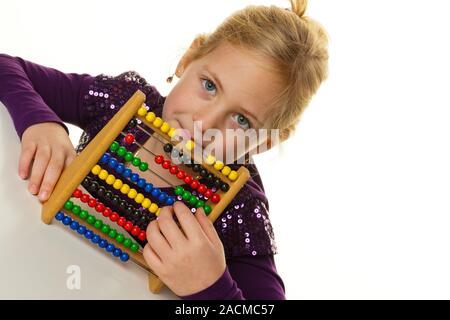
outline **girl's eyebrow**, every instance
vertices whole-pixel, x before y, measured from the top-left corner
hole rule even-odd
[[[219,89],[223,92],[225,92],[225,90],[223,88],[222,84],[217,76],[209,69],[207,65],[204,66],[204,67],[206,71],[210,74],[214,81],[218,85]],[[251,118],[261,127],[263,127],[262,123],[251,113],[245,109],[241,106],[238,106],[238,109],[246,116]]]

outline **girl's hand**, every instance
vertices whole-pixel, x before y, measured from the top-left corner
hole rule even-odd
[[[62,171],[75,158],[76,153],[72,144],[65,130],[60,124],[52,122],[47,122],[30,126],[24,132],[22,136],[22,149],[19,162],[19,176],[23,179],[29,178],[28,190],[34,195],[39,194],[39,200],[43,202],[48,199]],[[32,164],[31,177],[30,174],[30,168]]]
[[[149,266],[172,291],[179,296],[184,296],[196,293],[214,284],[224,273],[226,266],[223,246],[215,229],[204,213],[203,209],[198,209],[194,216],[188,207],[181,202],[175,202],[174,206],[162,208],[158,219],[151,222],[147,229],[148,244],[144,248],[144,257]],[[182,229],[181,230],[173,218],[174,211]]]

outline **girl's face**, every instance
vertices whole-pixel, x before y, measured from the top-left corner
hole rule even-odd
[[[234,137],[230,138],[229,129],[256,130],[268,128],[268,119],[273,99],[281,89],[278,79],[268,70],[269,62],[259,57],[257,58],[248,51],[240,49],[225,42],[204,57],[188,64],[178,82],[166,98],[163,110],[162,118],[176,128],[185,129],[194,139],[194,128],[203,135],[204,139],[201,143],[205,148],[214,139],[214,148],[208,147],[216,153],[220,150],[224,159],[233,151],[233,158],[238,159],[243,155],[241,143]],[[222,141],[216,136],[211,138],[209,129],[217,129],[222,135]]]

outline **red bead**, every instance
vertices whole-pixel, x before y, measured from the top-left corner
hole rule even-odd
[[[142,241],[145,241],[146,239],[146,232],[144,231],[140,231],[139,236],[138,234],[138,239]]]
[[[82,194],[80,198],[80,200],[84,203],[88,202],[90,198],[88,194]]]
[[[115,212],[114,212],[110,215],[109,219],[110,217],[110,220],[114,222],[118,220],[119,219],[119,215]]]
[[[76,189],[73,193],[72,196],[78,198],[80,198],[82,194],[82,191],[80,189]]]
[[[133,224],[129,221],[127,221],[124,226],[124,229],[127,231],[131,231],[133,227]]]
[[[155,156],[155,162],[158,164],[162,164],[164,160],[164,159],[162,155],[157,155],[159,156]]]
[[[135,226],[134,226],[131,231],[131,233],[133,236],[137,236],[140,232],[140,231],[139,227]]]
[[[214,203],[218,203],[220,200],[220,195],[216,194],[213,194],[211,198],[211,201]]]
[[[111,215],[112,211],[110,208],[105,208],[102,214],[104,215],[102,216],[109,217]]]
[[[193,178],[192,176],[188,175],[186,175],[184,179],[184,181],[186,184],[190,184],[192,182]]]
[[[172,165],[169,170],[170,173],[173,174],[177,174],[178,172],[178,167],[176,165]]]
[[[207,188],[204,184],[201,184],[197,189],[197,190],[200,194],[204,194],[206,192]]]
[[[130,133],[128,133],[125,137],[125,141],[127,144],[131,144],[133,143],[135,139],[134,136]]]
[[[171,165],[171,162],[168,160],[164,160],[162,164],[162,167],[165,169],[169,169]]]
[[[88,206],[93,208],[93,207],[97,206],[95,205],[97,204],[95,199],[93,198],[91,198],[88,202]]]
[[[127,221],[124,217],[120,217],[117,222],[117,223],[119,226],[123,226]]]
[[[105,205],[101,203],[97,203],[96,207],[95,205],[95,210],[100,213],[104,211],[105,209]]]
[[[203,195],[207,198],[212,198],[210,197],[214,194],[213,193],[211,189],[207,189],[204,193]]]
[[[190,185],[192,189],[195,189],[193,190],[197,189],[200,185],[200,184],[197,180],[193,180],[195,181],[192,181]]]
[[[177,174],[177,178],[182,179],[184,179],[186,175],[185,171],[181,170],[179,170]]]

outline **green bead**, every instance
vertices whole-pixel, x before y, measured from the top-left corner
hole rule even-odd
[[[117,151],[117,155],[121,157],[123,157],[126,153],[127,152],[125,147],[121,146]]]
[[[198,200],[197,205],[196,203],[196,208],[204,207],[205,203],[203,200]]]
[[[197,203],[200,200],[194,195],[192,195],[189,200],[188,202],[189,204],[190,205],[195,207]]]
[[[134,157],[132,161],[132,164],[137,167],[140,166],[141,162],[141,159],[138,157]]]
[[[146,171],[148,168],[148,163],[146,162],[141,162],[140,166],[139,164],[139,169],[142,171]]]
[[[115,229],[111,229],[108,234],[109,237],[114,238],[117,236],[117,231]]]
[[[86,219],[89,215],[87,211],[86,210],[82,210],[80,213],[80,217],[82,220],[86,220]]]
[[[139,245],[135,243],[133,243],[130,248],[132,250],[130,251],[137,252],[139,249]]]
[[[124,242],[125,238],[124,235],[119,233],[115,238],[117,242],[121,243]]]
[[[101,229],[101,230],[104,234],[108,234],[110,230],[110,229],[109,225],[105,224],[104,224]]]
[[[98,229],[102,228],[103,224],[104,223],[100,220],[96,220],[94,224],[94,226],[97,230]]]
[[[91,215],[88,216],[86,221],[91,225],[93,225],[96,221],[95,217]]]
[[[209,215],[211,213],[212,209],[209,205],[205,205],[203,208],[206,215]]]
[[[68,210],[71,210],[73,207],[73,202],[69,200],[70,201],[66,201],[64,205],[64,208]]]
[[[79,215],[81,211],[82,211],[80,206],[76,205],[74,205],[72,209],[72,211],[75,215]]]
[[[131,246],[132,242],[129,238],[126,238],[123,243],[123,245],[127,248],[129,248]]]
[[[183,194],[184,190],[185,189],[181,186],[176,186],[175,189],[175,194],[178,196]]]
[[[131,152],[127,152],[124,157],[124,159],[127,163],[128,162],[132,161],[134,157],[132,153]]]
[[[110,151],[113,152],[117,151],[117,150],[119,147],[119,143],[115,141],[110,145]]]
[[[183,200],[188,201],[190,199],[191,195],[192,194],[188,191],[184,191],[182,195]]]

